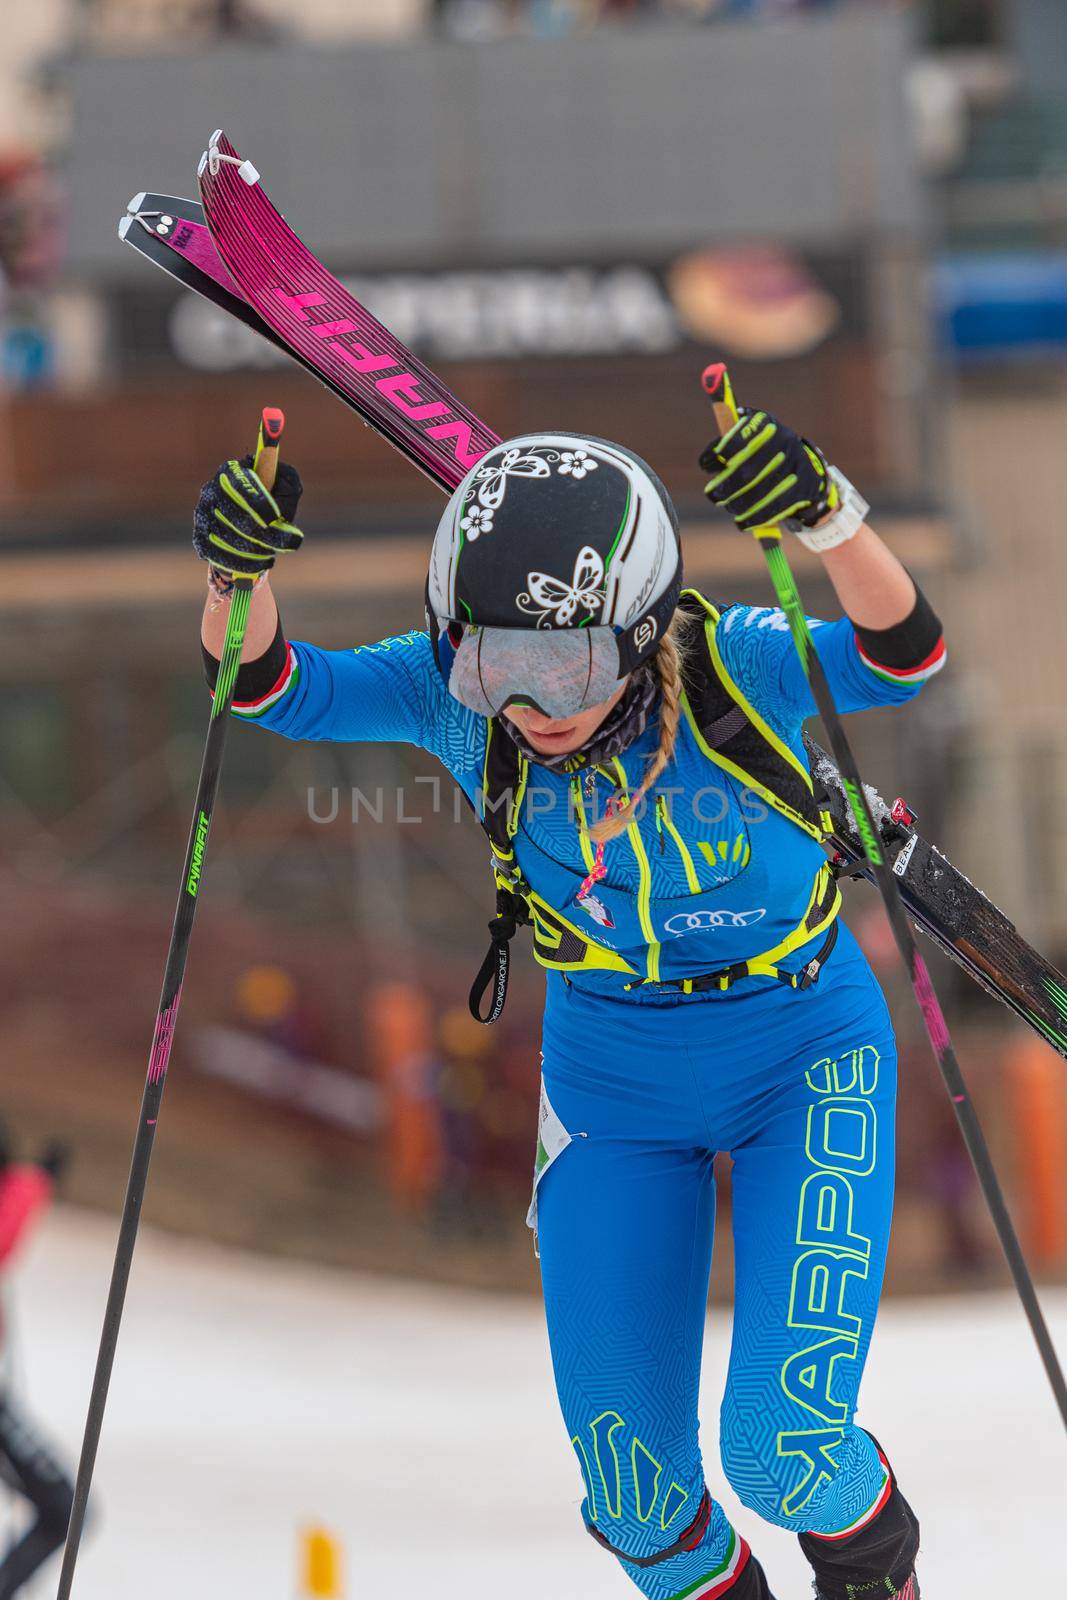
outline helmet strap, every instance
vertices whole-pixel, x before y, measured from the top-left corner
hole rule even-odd
[[[670,586],[641,617],[616,636],[619,655],[620,677],[631,672],[654,651],[663,635],[667,632],[676,609],[682,586],[681,569]]]

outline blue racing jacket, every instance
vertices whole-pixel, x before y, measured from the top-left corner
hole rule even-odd
[[[825,854],[819,843],[744,784],[709,761],[689,720],[682,718],[673,760],[630,829],[605,847],[603,877],[581,895],[590,868],[589,842],[580,835],[579,810],[592,822],[620,784],[636,789],[659,736],[655,721],[608,771],[582,771],[576,777],[531,764],[514,842],[517,865],[528,884],[564,921],[593,940],[603,956],[569,973],[577,986],[652,1000],[663,994],[656,982],[690,978],[774,952],[782,966],[799,972],[823,938],[803,932]],[[487,722],[451,697],[435,663],[428,634],[414,632],[350,650],[327,651],[302,642],[288,643],[284,671],[266,694],[234,705],[235,714],[294,739],[408,742],[437,757],[476,808],[481,805]],[[715,632],[720,661],[746,700],[778,738],[803,761],[802,724],[817,712],[781,610],[737,605],[724,609]],[[838,708],[844,712],[905,703],[942,663],[945,655],[908,674],[881,667],[864,656],[850,620],[812,623],[816,648]]]

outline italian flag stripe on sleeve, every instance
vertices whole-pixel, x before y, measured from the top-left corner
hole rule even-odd
[[[923,661],[916,665],[907,667],[890,667],[875,661],[865,652],[857,634],[856,641],[858,653],[865,666],[885,682],[909,685],[922,683],[940,671],[948,658],[943,637],[939,639],[935,647]]]
[[[233,713],[249,720],[260,717],[279,702],[299,681],[299,663],[290,643],[286,642],[286,654],[283,669],[274,683],[264,694],[252,700],[243,701],[234,700],[232,707]]]

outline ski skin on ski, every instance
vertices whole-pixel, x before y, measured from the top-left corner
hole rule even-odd
[[[884,800],[868,787],[868,793],[907,911],[917,927],[989,994],[1008,1008],[1067,1060],[1067,978],[1025,940],[1008,917],[911,826],[894,817]],[[364,410],[365,401],[349,386],[338,382],[323,368],[320,349],[305,355],[244,297],[243,286],[218,254],[200,203],[155,192],[135,196],[119,226],[120,237],[171,277],[234,316],[301,366],[392,444],[392,431]],[[815,780],[835,821],[831,845],[849,875],[873,878],[837,764],[807,733],[804,739]],[[417,464],[447,493],[456,486],[458,462],[447,460]],[[457,413],[463,408],[431,373],[436,398]],[[401,370],[411,371],[417,363],[389,336]],[[318,285],[331,276],[316,262]],[[483,424],[479,424],[484,438],[497,440]],[[335,289],[352,304],[352,297],[337,284]],[[223,164],[234,174],[239,170],[230,163]]]
[[[240,158],[221,130],[216,130],[198,167],[201,202],[214,245],[245,299],[284,342],[350,396],[354,408],[430,479],[452,489],[500,439],[395,338],[311,253],[266,196],[255,167]]]

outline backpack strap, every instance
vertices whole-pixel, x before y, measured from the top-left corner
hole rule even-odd
[[[514,838],[518,827],[521,806],[529,775],[529,763],[512,740],[501,718],[494,717],[487,721],[482,790],[477,809],[478,818],[490,841],[495,865],[508,874],[515,868]]]
[[[488,721],[482,792],[475,812],[490,841],[496,893],[496,914],[489,924],[491,944],[476,977],[468,1000],[471,1013],[479,1022],[492,1023],[500,1016],[506,998],[510,960],[510,942],[519,926],[532,925],[535,958],[544,966],[563,971],[594,967],[614,970],[633,978],[636,970],[612,949],[597,942],[529,887],[518,865],[513,847],[530,766],[498,718]],[[487,1012],[482,1010],[489,989],[493,989]]]
[[[635,976],[634,969],[615,952],[595,941],[533,891],[518,866],[514,844],[530,767],[499,717],[488,720],[482,789],[475,812],[491,844],[497,912],[489,924],[491,943],[469,996],[471,1015],[487,1024],[500,1016],[507,994],[511,940],[520,925],[533,924],[535,955],[542,965],[565,971],[597,966]],[[807,763],[792,752],[748,701],[723,664],[715,636],[721,609],[694,589],[683,590],[678,605],[701,630],[705,648],[689,652],[685,663],[682,708],[698,745],[708,758],[821,843],[831,827],[829,814],[819,809]],[[763,975],[804,987],[803,977],[780,970],[776,963],[822,930],[828,930],[827,944],[810,965],[809,983],[830,951],[841,896],[820,870],[807,915],[785,942],[736,969],[685,981],[686,988],[727,987],[740,976]],[[487,1014],[481,1009],[490,986],[493,990]]]
[[[816,800],[808,763],[791,751],[747,699],[728,671],[719,652],[716,636],[721,609],[695,589],[685,589],[679,600],[679,608],[701,627],[705,649],[691,651],[683,669],[683,710],[701,750],[714,762],[764,798],[766,802],[821,843],[828,834],[827,819]]]
[[[470,990],[469,1007],[472,1017],[486,1025],[494,1023],[502,1013],[506,1000],[510,967],[510,942],[519,927],[530,922],[529,889],[518,867],[514,847],[522,800],[528,779],[529,764],[497,717],[487,721],[482,790],[474,810],[491,846],[496,895],[496,914],[488,924],[491,943]],[[492,993],[487,1012],[482,1009],[490,985]]]

